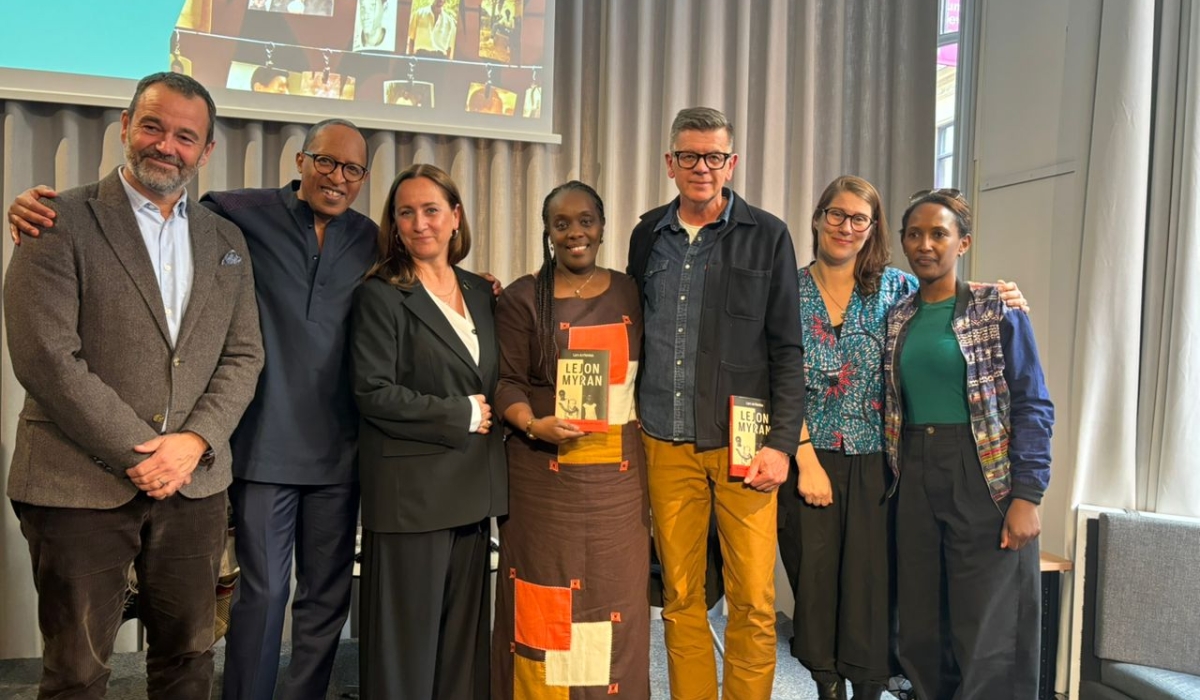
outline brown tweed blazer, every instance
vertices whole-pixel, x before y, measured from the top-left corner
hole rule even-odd
[[[25,238],[13,255],[5,280],[5,320],[14,374],[28,392],[18,425],[7,493],[13,501],[45,506],[107,509],[123,505],[139,493],[124,471],[145,458],[131,448],[161,433],[192,431],[206,439],[216,454],[213,465],[196,469],[191,483],[179,492],[194,499],[221,492],[231,481],[229,437],[253,395],[263,355],[250,259],[242,234],[235,226],[189,200],[187,211],[194,265],[191,293],[175,348],[171,343],[161,296],[148,253],[117,171],[100,181],[67,191],[51,202],[58,214],[54,225],[38,238]]]

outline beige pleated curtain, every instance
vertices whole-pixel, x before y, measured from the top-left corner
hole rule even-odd
[[[1068,428],[1075,455],[1071,506],[1083,504],[1200,517],[1200,474],[1195,465],[1200,446],[1198,391],[1200,387],[1200,286],[1196,282],[1200,256],[1200,8],[1198,0],[1157,0],[1153,3],[1115,3],[1105,6],[1100,31],[1100,49],[1087,190],[1073,374],[1074,421]]]
[[[897,216],[908,192],[931,185],[933,166],[935,57],[937,2],[933,0],[611,0],[557,0],[554,123],[563,143],[550,145],[381,131],[368,132],[372,176],[354,206],[377,220],[392,176],[414,161],[432,162],[449,170],[462,189],[477,243],[465,266],[492,272],[507,283],[540,265],[541,199],[555,185],[573,177],[593,184],[605,200],[608,221],[601,263],[624,270],[628,234],[640,213],[676,195],[662,163],[670,123],[677,109],[702,104],[723,110],[735,125],[735,150],[742,156],[732,184],[749,201],[781,216],[790,224],[801,262],[810,258],[809,218],[814,199],[828,180],[842,173],[860,174],[878,185]],[[0,143],[0,200],[5,208],[21,190],[39,182],[66,188],[97,179],[120,163],[119,110],[0,100],[4,131]],[[295,176],[294,158],[306,126],[221,118],[216,130],[217,146],[190,193],[245,187],[276,187]],[[0,527],[4,569],[0,573],[0,658],[38,656],[40,648],[28,554],[11,509],[3,508]],[[23,397],[4,349],[0,382],[0,478],[6,480],[17,416]],[[3,249],[5,265],[12,246],[6,235]]]

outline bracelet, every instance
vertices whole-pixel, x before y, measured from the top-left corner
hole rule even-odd
[[[811,438],[808,438],[800,440],[797,447],[802,447],[805,445],[811,444],[812,441]]]
[[[527,422],[525,426],[525,433],[528,439],[536,441],[538,439],[532,432],[531,427],[536,419],[532,416]]]

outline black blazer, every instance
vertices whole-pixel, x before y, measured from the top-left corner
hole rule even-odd
[[[368,279],[355,293],[351,338],[355,398],[361,414],[358,463],[362,492],[362,521],[364,528],[378,532],[428,532],[477,522],[487,517],[507,513],[507,472],[499,416],[488,436],[469,432],[471,394],[483,394],[491,405],[499,375],[498,348],[494,327],[494,298],[488,281],[455,267],[466,305],[474,320],[480,343],[480,361],[477,367],[447,319],[420,285],[403,291],[378,278]]]

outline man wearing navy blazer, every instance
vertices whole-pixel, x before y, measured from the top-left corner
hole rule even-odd
[[[330,118],[311,127],[295,159],[299,179],[278,188],[205,193],[200,203],[241,227],[255,263],[256,288],[266,360],[256,394],[232,439],[234,480],[230,488],[241,577],[233,604],[225,654],[222,700],[322,700],[326,696],[341,632],[349,612],[359,497],[356,469],[358,418],[351,387],[348,340],[352,296],[376,255],[377,224],[351,207],[367,178],[367,142],[352,122]],[[290,594],[292,598],[291,621],[292,654],[287,669],[280,669],[281,640]],[[292,594],[293,560],[297,584]]]
[[[110,672],[107,665],[127,594],[129,567],[135,568],[139,585],[139,614],[147,629],[148,698],[207,700],[212,692],[215,590],[226,525],[226,489],[231,479],[229,437],[254,393],[263,357],[249,253],[237,227],[189,201],[184,188],[212,151],[215,107],[205,88],[188,76],[158,72],[141,80],[121,122],[126,164],[102,180],[65,192],[54,202],[57,213],[50,235],[28,240],[14,254],[5,282],[6,324],[14,373],[28,392],[18,426],[8,491],[30,549],[45,647],[39,697],[102,698]]]

